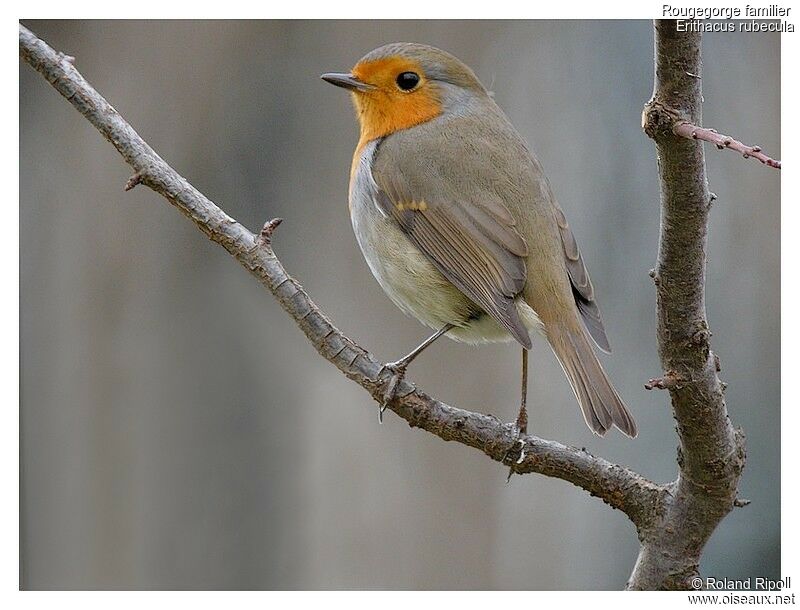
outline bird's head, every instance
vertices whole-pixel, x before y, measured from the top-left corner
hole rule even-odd
[[[320,76],[323,80],[351,91],[361,129],[361,141],[369,141],[429,121],[448,111],[466,96],[488,94],[470,68],[452,55],[434,47],[412,43],[393,43],[374,50],[362,58],[349,73],[327,73]]]

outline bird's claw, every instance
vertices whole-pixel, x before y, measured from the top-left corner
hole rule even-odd
[[[503,463],[511,463],[506,481],[507,484],[515,472],[515,467],[523,462],[525,455],[524,446],[525,448],[525,441],[521,436],[527,432],[519,426],[517,422],[514,425],[515,435],[515,440],[503,456]]]
[[[398,387],[405,375],[407,365],[401,361],[392,363],[388,363],[384,366],[393,373],[383,397],[383,401],[379,408],[378,419],[381,424],[383,423],[383,414],[395,396]]]

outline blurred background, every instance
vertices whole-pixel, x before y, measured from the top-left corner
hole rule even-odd
[[[568,483],[529,474],[505,484],[506,469],[476,451],[410,428],[390,412],[381,427],[370,397],[321,358],[268,293],[229,256],[148,188],[122,192],[130,171],[113,148],[30,67],[20,63],[21,381],[21,586],[25,588],[509,589],[620,589],[630,573],[639,545],[628,518]],[[561,369],[542,339],[534,340],[530,387],[531,431],[621,462],[660,482],[675,478],[676,435],[666,392],[645,392],[641,384],[660,373],[654,331],[655,293],[647,271],[656,264],[659,218],[655,147],[640,131],[640,110],[652,93],[652,28],[649,22],[320,21],[256,22],[25,21],[48,44],[76,58],[76,67],[162,156],[199,189],[253,231],[270,217],[284,217],[274,245],[285,266],[343,331],[385,360],[396,360],[427,336],[427,329],[398,312],[372,277],[355,243],[346,204],[348,173],[358,131],[348,95],[319,80],[321,72],[346,70],[372,48],[396,40],[426,42],[450,51],[472,66],[543,163],[587,260],[615,353],[602,361],[639,422],[640,436],[633,442],[614,432],[599,440],[588,432]],[[710,187],[718,196],[711,215],[707,307],[733,422],[747,433],[748,459],[740,494],[754,503],[726,518],[709,542],[701,568],[716,577],[780,576],[779,171],[706,147]],[[779,34],[707,34],[704,39],[704,123],[780,156]],[[518,405],[518,350],[507,344],[475,348],[441,340],[410,369],[409,377],[427,392],[452,404],[512,420]]]

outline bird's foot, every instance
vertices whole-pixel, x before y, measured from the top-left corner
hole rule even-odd
[[[515,467],[523,462],[525,455],[524,447],[526,443],[522,437],[527,434],[527,412],[523,404],[513,425],[514,435],[515,440],[504,455],[503,462],[511,464],[506,481],[507,484],[515,472]]]
[[[384,394],[383,401],[379,408],[378,419],[381,424],[383,423],[383,414],[395,396],[398,387],[405,375],[408,364],[408,362],[403,359],[396,362],[386,364],[385,368],[392,372],[392,376]]]
[[[393,373],[383,397],[383,401],[379,409],[379,423],[383,422],[383,413],[395,397],[396,390],[405,375],[408,365],[428,347],[440,337],[453,328],[453,325],[448,323],[421,344],[411,352],[396,362],[384,364],[384,367]]]
[[[506,452],[502,462],[511,464],[507,476],[506,483],[508,483],[515,472],[515,467],[523,461],[525,457],[525,453],[524,449],[525,445],[525,441],[521,438],[519,438],[519,432],[516,439],[511,446]]]

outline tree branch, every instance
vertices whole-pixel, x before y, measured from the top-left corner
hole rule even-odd
[[[781,169],[781,162],[766,155],[759,146],[749,146],[730,136],[718,133],[715,129],[696,126],[698,121],[689,121],[680,110],[665,103],[655,96],[646,104],[642,116],[642,128],[653,140],[659,135],[664,136],[666,131],[670,131],[673,135],[692,140],[698,140],[708,142],[715,145],[718,150],[728,149],[741,153],[744,158],[753,158],[770,167]],[[686,74],[698,83],[698,89],[701,82],[690,73]]]
[[[715,129],[699,127],[685,120],[678,120],[672,128],[674,134],[685,138],[705,141],[713,144],[720,150],[727,148],[733,150],[742,154],[745,159],[751,157],[770,167],[781,169],[781,161],[772,158],[763,153],[759,146],[748,146],[730,136],[718,133]]]
[[[734,430],[728,417],[724,396],[725,386],[718,377],[719,361],[710,348],[710,335],[705,312],[706,237],[711,196],[707,185],[703,147],[697,138],[687,137],[682,126],[701,124],[701,80],[693,76],[701,70],[701,36],[699,32],[678,32],[675,21],[663,20],[655,22],[655,81],[653,98],[644,106],[643,129],[656,143],[661,191],[661,231],[656,279],[659,354],[666,379],[653,381],[652,387],[669,389],[680,442],[678,455],[679,475],[664,506],[663,521],[645,535],[628,587],[634,589],[688,589],[697,573],[701,552],[714,529],[735,505],[737,487],[745,460],[743,433]]]
[[[72,63],[20,24],[19,35],[21,57],[35,69],[113,144],[135,173],[124,187],[127,191],[141,183],[163,196],[213,241],[222,246],[267,288],[294,320],[318,352],[380,403],[392,375],[381,362],[338,330],[313,302],[297,281],[288,275],[272,249],[272,235],[280,219],[268,222],[257,237],[204,196],[165,162],[79,73]],[[629,469],[593,456],[582,450],[528,435],[518,443],[511,424],[502,423],[492,416],[475,413],[447,405],[424,394],[405,380],[397,387],[397,397],[389,407],[412,426],[421,428],[443,439],[478,448],[491,458],[511,466],[517,474],[538,473],[570,482],[625,513],[637,527],[641,538],[659,518],[668,489],[651,482]]]

